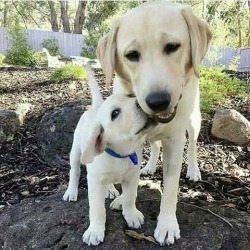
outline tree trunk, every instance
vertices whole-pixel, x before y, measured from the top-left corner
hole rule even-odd
[[[247,46],[250,47],[250,17],[248,20],[248,41],[247,44],[248,42]],[[246,2],[248,3],[248,11],[250,11],[250,1]]]
[[[87,1],[79,1],[78,7],[76,13],[74,23],[74,29],[73,33],[78,34],[82,34],[82,30],[85,19],[85,10],[87,5]]]
[[[3,26],[6,27],[7,27],[7,17],[9,6],[8,7],[8,3],[6,0],[4,3],[4,11],[3,16],[4,14],[3,19]]]
[[[242,46],[242,38],[241,25],[241,21],[239,17],[238,20],[238,31],[239,45],[240,49]]]
[[[59,27],[57,17],[57,13],[55,7],[55,3],[52,1],[48,1],[48,3],[50,11],[50,20],[52,31],[58,32],[59,31]]]
[[[66,1],[64,0],[60,1],[59,0],[61,7],[61,16],[63,27],[63,31],[66,33],[71,33],[70,26],[69,17],[67,13],[66,6]]]

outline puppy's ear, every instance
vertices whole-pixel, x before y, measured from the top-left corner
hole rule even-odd
[[[104,131],[102,126],[100,124],[96,123],[94,123],[88,131],[88,134],[85,142],[82,148],[81,157],[81,163],[83,164],[87,164],[93,162],[95,156],[101,154],[104,150],[106,147],[106,143],[104,142],[103,135]]]
[[[116,43],[116,36],[119,28],[120,18],[116,18],[112,23],[110,31],[99,40],[98,46],[96,51],[97,57],[99,60],[103,70],[106,76],[106,84],[107,88],[111,84],[114,72],[115,67],[115,63]]]
[[[191,51],[192,65],[195,73],[198,78],[199,76],[199,70],[200,72],[199,66],[202,60],[205,56],[208,49],[209,44],[212,38],[212,34],[207,24],[203,21],[196,17],[193,13],[191,8],[189,7],[184,7],[181,11],[182,14],[188,26],[191,43]]]

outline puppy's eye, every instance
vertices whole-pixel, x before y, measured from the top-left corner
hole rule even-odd
[[[121,111],[120,109],[116,109],[112,111],[111,115],[111,119],[112,121],[117,118]]]
[[[164,48],[164,52],[167,54],[173,53],[174,52],[178,50],[178,49],[181,45],[178,43],[168,43]]]
[[[132,51],[128,53],[124,56],[127,58],[127,59],[134,62],[138,62],[140,58],[140,53],[136,51]]]

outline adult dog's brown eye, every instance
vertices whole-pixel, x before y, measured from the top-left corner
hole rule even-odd
[[[138,62],[140,58],[140,53],[136,51],[132,51],[128,53],[124,56],[128,59],[128,60],[136,62]]]
[[[164,49],[165,53],[168,54],[172,53],[178,50],[178,49],[181,45],[178,43],[170,43],[166,44],[166,45]]]
[[[111,119],[112,121],[117,118],[121,111],[120,109],[114,109],[111,114]]]

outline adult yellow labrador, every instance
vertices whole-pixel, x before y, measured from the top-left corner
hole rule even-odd
[[[177,197],[186,130],[193,139],[193,143],[196,142],[199,130],[200,117],[199,102],[199,88],[198,84],[199,66],[207,51],[212,35],[206,23],[196,17],[189,6],[171,4],[164,2],[154,2],[140,5],[113,21],[110,32],[101,39],[98,46],[97,54],[106,75],[107,84],[111,83],[114,71],[116,75],[116,88],[130,93],[134,93],[140,105],[145,112],[161,123],[148,136],[151,141],[161,140],[163,147],[163,174],[164,186],[157,226],[154,233],[154,237],[161,245],[174,243],[175,238],[180,238],[180,231],[176,216]],[[195,144],[191,153],[195,159]],[[193,165],[194,175],[199,167]]]

